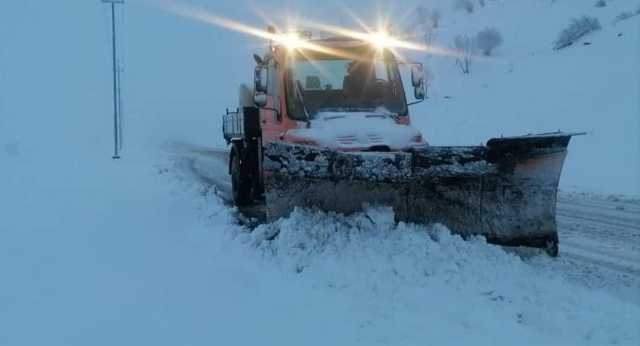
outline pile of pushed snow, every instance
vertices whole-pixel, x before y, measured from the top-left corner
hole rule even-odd
[[[384,341],[385,335],[395,335],[394,343],[403,343],[398,334],[413,341],[428,337],[432,343],[447,342],[456,334],[462,344],[468,341],[478,343],[499,341],[514,344],[547,344],[632,344],[640,339],[636,323],[640,309],[609,296],[573,284],[558,275],[487,243],[481,237],[466,241],[450,233],[444,226],[421,226],[394,222],[393,211],[383,208],[371,208],[362,213],[348,217],[298,209],[289,217],[267,225],[260,226],[244,239],[261,250],[265,258],[290,272],[292,276],[310,284],[314,291],[329,291],[343,296],[348,308],[360,322],[364,337],[371,341]]]

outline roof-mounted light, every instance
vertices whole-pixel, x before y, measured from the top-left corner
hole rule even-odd
[[[294,50],[299,48],[303,46],[305,41],[304,41],[298,33],[288,33],[286,34],[278,35],[277,41],[281,44],[285,46],[288,50]]]
[[[273,39],[276,43],[284,46],[289,50],[293,50],[305,47],[309,44],[308,40],[310,40],[312,35],[309,31],[300,31],[284,33],[276,33],[273,30]]]
[[[390,34],[385,31],[379,31],[377,32],[369,33],[366,38],[367,40],[380,50],[397,46],[397,39],[393,38]]]

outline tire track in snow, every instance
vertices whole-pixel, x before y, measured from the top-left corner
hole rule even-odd
[[[613,254],[612,251],[605,249],[598,248],[596,244],[587,244],[581,243],[571,240],[564,240],[563,245],[567,246],[570,248],[576,248],[582,251],[591,252],[598,255],[603,256],[612,257]],[[640,256],[636,256],[634,257],[627,254],[620,254],[618,253],[614,255],[614,258],[627,263],[629,267],[638,267],[640,272]]]
[[[610,253],[587,247],[577,244],[569,242],[563,242],[567,245],[565,249],[561,250],[561,256],[567,257],[576,260],[593,264],[598,266],[633,276],[640,277],[640,267],[633,264],[638,262],[623,257],[611,258]]]
[[[557,211],[559,230],[561,256],[573,262],[588,265],[623,274],[623,286],[640,288],[640,232],[640,215],[633,212],[638,206],[634,204],[620,201],[616,199],[603,198],[602,196],[578,195],[560,195],[558,202]]]
[[[591,214],[586,213],[579,211],[574,210],[570,210],[560,207],[562,208],[558,208],[557,215],[561,217],[569,218],[574,219],[579,219],[585,221],[597,223],[607,226],[613,226],[627,230],[634,231],[640,233],[640,226],[636,223],[630,222],[624,222],[627,220],[617,217],[611,221],[611,216],[590,216]]]
[[[594,210],[598,210],[600,214],[607,215],[606,211],[610,211],[633,218],[637,221],[640,220],[640,206],[629,202],[624,202],[604,200],[602,198],[591,200],[585,200],[584,198],[572,200],[562,195],[558,197],[558,206],[561,208],[579,207],[585,209]]]
[[[227,151],[220,149],[211,149],[193,145],[186,143],[177,142],[168,144],[167,153],[171,155],[174,163],[174,167],[182,174],[208,187],[214,188],[218,196],[226,203],[230,203],[231,189],[231,183],[228,177],[227,170]]]

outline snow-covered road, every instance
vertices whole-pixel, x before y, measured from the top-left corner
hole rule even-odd
[[[586,193],[566,192],[560,194],[558,203],[557,216],[561,246],[561,260],[573,265],[573,271],[588,278],[584,283],[594,287],[598,287],[616,290],[620,294],[636,303],[640,303],[640,201],[616,196],[604,196]]]
[[[617,271],[631,275],[640,276],[640,202],[632,200],[625,200],[615,197],[605,197],[589,194],[565,193],[560,195],[558,207],[558,219],[562,233],[563,252],[572,257],[588,259],[593,262]]]

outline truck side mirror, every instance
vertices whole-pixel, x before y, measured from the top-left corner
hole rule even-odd
[[[412,64],[411,72],[412,82],[413,87],[416,88],[423,86],[425,77],[424,72],[423,65],[418,63],[414,63],[416,64]]]
[[[416,100],[424,100],[426,96],[426,92],[425,91],[424,86],[420,86],[422,87],[418,87],[414,88],[414,96]]]
[[[267,91],[267,69],[263,66],[265,65],[259,65],[255,67],[254,86],[254,90],[258,93],[266,93]]]
[[[414,63],[416,64],[412,64],[411,73],[412,84],[414,88],[414,95],[416,100],[424,100],[426,96],[425,85],[425,76],[424,72],[423,65],[419,63]]]

